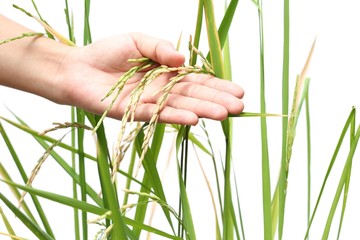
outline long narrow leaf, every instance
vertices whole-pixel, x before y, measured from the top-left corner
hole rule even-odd
[[[354,119],[356,112],[355,108],[353,108],[350,113],[345,124],[341,133],[337,144],[333,154],[326,173],[316,202],[312,213],[304,239],[307,239],[313,221],[320,203],[321,198],[323,193],[329,176],[331,172],[331,171],[341,147],[346,134],[350,126],[354,120]]]
[[[360,136],[360,125],[357,130],[356,134],[351,144],[351,148],[350,148],[346,162],[341,176],[338,185],[329,214],[327,220],[323,234],[322,239],[328,239],[328,235],[329,235],[332,223],[333,217],[334,217],[338,202],[342,192],[343,192],[344,196],[344,200],[343,207],[341,215],[341,220],[340,224],[341,224],[345,209],[346,205],[347,194],[350,177],[351,172],[351,168],[354,154],[357,147]],[[338,236],[339,236],[340,232],[339,231]],[[346,188],[345,190],[343,189]],[[340,231],[341,229],[338,230]]]
[[[44,231],[36,224],[23,213],[16,207],[18,206],[13,205],[10,200],[8,200],[1,192],[0,195],[0,200],[4,202],[7,206],[16,216],[38,239],[45,240],[49,240],[54,238]]]

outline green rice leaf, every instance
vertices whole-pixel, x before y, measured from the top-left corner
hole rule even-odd
[[[340,150],[345,136],[349,129],[350,125],[354,122],[355,118],[356,112],[355,108],[353,108],[350,113],[347,119],[339,138],[338,142],[334,151],[331,159],[326,173],[316,202],[312,213],[304,239],[308,237],[310,229],[320,203],[321,198],[325,188],[328,178],[330,175],[333,166],[336,160],[338,154]]]
[[[106,138],[103,126],[102,124],[97,131],[97,135],[98,139],[97,142],[98,166],[98,170],[101,186],[103,196],[104,206],[110,210],[112,218],[113,224],[113,228],[111,231],[111,237],[115,239],[124,240],[128,239],[127,231],[127,227],[124,222],[123,218],[120,212],[118,198],[115,187],[112,182],[111,178],[110,169],[110,165],[108,157],[108,150]]]
[[[178,177],[180,192],[181,215],[184,228],[186,235],[186,239],[196,240],[196,234],[192,217],[190,205],[187,194],[186,190],[186,186],[184,182],[182,174],[180,165],[179,164],[179,160],[178,158],[177,165]],[[186,133],[187,129],[183,126],[178,133],[177,135],[176,142],[176,150],[177,156],[178,156],[180,152],[180,148],[182,144],[184,136]],[[182,234],[182,230],[181,233],[181,237],[183,237]]]
[[[4,203],[16,216],[38,239],[45,240],[49,240],[54,239],[53,237],[44,231],[35,223],[30,219],[23,213],[19,210],[17,206],[13,205],[10,200],[8,200],[1,192],[0,194],[0,200],[4,202]]]
[[[144,160],[142,164],[145,170],[145,173],[148,177],[150,185],[151,186],[153,190],[155,195],[160,198],[163,202],[167,204],[166,197],[165,193],[164,192],[161,180],[157,169],[156,166],[155,158],[152,151],[152,150],[151,146],[147,151],[145,155]],[[135,145],[138,155],[141,156],[142,147],[144,136],[144,132],[142,128],[135,139]],[[168,222],[174,233],[174,231],[173,224],[171,219],[169,210],[167,208],[163,207],[162,206],[163,211]]]
[[[154,164],[156,164],[158,159],[158,157],[161,147],[165,131],[165,124],[157,124],[156,127],[153,137],[152,143],[151,146],[151,150],[153,154],[153,158]],[[145,219],[146,214],[147,210],[147,204],[141,204],[139,203],[146,202],[147,202],[148,198],[146,195],[141,195],[138,199],[138,205],[136,209],[134,221],[143,222]],[[151,181],[148,174],[145,174],[143,178],[142,183],[144,186],[148,186],[151,185]],[[133,229],[135,236],[140,237],[141,230],[143,229],[140,228],[135,228]],[[145,193],[150,193],[150,188],[142,187],[140,191],[140,192]],[[143,141],[143,139],[139,139],[139,141]],[[136,137],[138,138],[141,136],[139,135]],[[130,188],[125,188],[128,189]]]
[[[16,236],[16,235],[11,225],[6,216],[1,207],[0,208],[0,214],[2,218],[4,224],[7,230],[8,234],[12,236]],[[14,239],[13,237],[12,240]]]
[[[328,235],[329,235],[332,223],[335,213],[339,199],[342,193],[344,194],[343,209],[342,207],[340,226],[341,226],[345,209],[346,207],[347,193],[349,185],[352,163],[354,154],[357,147],[360,136],[360,126],[358,126],[356,134],[352,142],[351,141],[351,145],[346,162],[344,166],[343,171],[338,184],[337,190],[334,197],[333,201],[327,220],[323,234],[322,239],[328,239]],[[341,227],[339,227],[338,237],[340,234]]]
[[[267,131],[267,122],[265,117],[260,117],[261,138],[262,160],[262,174],[263,206],[264,238],[266,240],[272,239],[272,226],[271,201],[271,193],[270,172]],[[260,105],[261,113],[266,113],[265,87],[265,71],[264,48],[264,37],[263,20],[263,16],[262,11],[258,10],[259,25],[260,51]],[[262,1],[259,0],[259,5],[262,6]]]

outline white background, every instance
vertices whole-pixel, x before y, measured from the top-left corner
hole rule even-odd
[[[311,79],[310,88],[310,95],[312,126],[312,165],[313,181],[312,207],[315,201],[338,137],[352,106],[360,107],[359,86],[360,47],[358,2],[354,0],[332,1],[317,0],[313,1],[291,1],[291,39],[290,66],[291,94],[297,74],[301,71],[312,43],[316,37],[317,43],[308,74]],[[91,8],[91,26],[94,41],[115,34],[138,31],[169,40],[175,44],[181,32],[183,33],[183,51],[186,55],[187,37],[194,32],[197,7],[197,1],[184,0],[180,1],[159,0],[105,1],[93,0]],[[259,119],[234,119],[234,163],[238,182],[247,239],[262,239],[262,229],[261,169]],[[257,9],[250,0],[242,0],[239,4],[230,32],[230,38],[233,73],[233,80],[245,89],[245,110],[251,112],[259,112],[259,53]],[[282,36],[282,1],[264,1],[265,52],[267,112],[281,113]],[[300,119],[291,163],[284,235],[284,239],[303,239],[306,227],[306,150],[303,118]],[[66,122],[69,116],[69,107],[60,106],[38,97],[0,86],[0,115],[11,118],[11,114],[6,110],[5,106],[11,109],[35,129],[40,131],[51,126],[53,121]],[[199,239],[213,239],[214,234],[210,199],[202,177],[199,173],[190,176],[189,192]],[[355,155],[346,217],[344,222],[342,239],[353,239],[360,236],[360,231],[357,226],[360,210],[358,206],[359,156]],[[71,184],[56,164],[48,161],[34,184],[35,187],[54,190],[58,193],[69,193],[63,186]],[[319,239],[343,163],[347,151],[343,151],[335,169],[314,225],[312,239]],[[279,167],[281,144],[280,118],[268,118],[272,186],[275,185]],[[43,16],[55,29],[66,35],[67,29],[63,12],[65,1],[41,1],[36,1]],[[44,150],[31,143],[31,138],[9,127],[8,133],[21,149],[19,154],[26,160],[29,173]],[[71,210],[46,202],[54,211],[50,217],[57,227],[55,231],[59,239],[72,239]],[[15,3],[34,13],[30,1],[7,1],[0,1],[0,13],[5,15],[35,30],[42,31],[41,27],[33,20],[11,7]],[[81,46],[83,5],[73,0],[70,4],[74,11],[77,42]],[[5,166],[9,165],[4,144],[0,143],[0,160]],[[109,139],[116,138],[118,121],[108,120],[108,124],[113,124],[115,130],[109,132]],[[215,1],[218,20],[222,17],[223,1]],[[220,134],[219,123],[209,122],[208,125],[215,129],[212,134]],[[16,227],[18,235],[26,237],[26,233],[20,226]],[[207,52],[206,42],[202,42],[199,50]],[[221,143],[214,143],[215,151],[221,151]],[[1,184],[0,191],[6,191],[5,185]],[[198,164],[194,161],[193,168],[197,168]],[[0,225],[0,232],[6,230]],[[335,224],[333,234],[338,229]]]

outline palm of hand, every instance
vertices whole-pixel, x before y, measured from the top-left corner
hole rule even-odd
[[[72,64],[67,65],[66,77],[62,80],[68,85],[68,99],[77,106],[98,114],[102,114],[110,104],[111,97],[101,101],[122,75],[137,63],[129,63],[128,60],[143,57],[148,57],[161,64],[177,67],[184,63],[184,57],[171,47],[170,43],[138,34],[129,34],[103,40],[82,48],[76,48],[68,58]],[[205,75],[191,75],[187,76],[173,88],[160,115],[159,121],[170,123],[188,124],[193,125],[197,123],[199,116],[218,120],[224,119],[229,113],[238,113],[242,111],[243,107],[241,100],[243,93],[242,89],[233,83]],[[149,121],[155,108],[157,97],[154,93],[158,92],[169,80],[174,74],[166,73],[157,78],[144,90],[135,113],[135,121]],[[146,72],[136,73],[133,78],[129,79],[108,115],[111,117],[121,119],[124,113],[125,108],[129,101],[129,96]]]

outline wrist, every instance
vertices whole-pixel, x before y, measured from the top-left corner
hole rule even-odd
[[[63,89],[59,81],[58,72],[62,64],[63,60],[70,50],[72,48],[43,36],[41,37],[27,37],[13,41],[0,45],[0,85],[6,86],[38,95],[55,102],[61,103],[61,98]],[[10,20],[5,17],[0,15],[0,24],[7,27],[1,28],[0,35],[0,40],[10,39],[19,36],[24,33],[32,32],[31,30]]]

